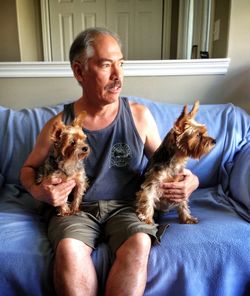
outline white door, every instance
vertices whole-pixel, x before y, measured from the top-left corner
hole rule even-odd
[[[117,32],[121,38],[123,46],[123,54],[126,59],[161,59],[162,43],[162,30],[163,0],[59,0],[49,0],[49,13],[51,33],[51,49],[53,61],[64,61],[68,60],[68,54],[70,45],[77,34],[81,31],[89,27],[94,27],[98,26],[105,27]]]
[[[68,60],[69,49],[71,44],[78,33],[83,30],[89,27],[105,26],[105,0],[49,0],[49,11],[50,23],[51,41],[52,61],[64,61]]]
[[[163,8],[162,0],[125,0],[121,1],[117,0],[107,0],[107,27],[119,34],[123,43],[123,53],[126,59],[139,60],[146,60],[161,59],[162,24]]]

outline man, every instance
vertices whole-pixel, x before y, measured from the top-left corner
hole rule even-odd
[[[62,205],[67,199],[75,185],[74,181],[63,182],[56,177],[49,185],[45,182],[35,185],[35,172],[48,155],[50,148],[49,133],[54,122],[61,117],[67,124],[84,109],[88,113],[84,122],[84,131],[87,135],[91,152],[85,163],[86,171],[90,181],[90,187],[84,197],[79,214],[65,217],[51,216],[49,223],[48,234],[56,253],[54,271],[54,282],[57,295],[96,295],[98,287],[96,273],[90,255],[102,236],[116,256],[108,277],[106,285],[106,295],[142,295],[145,288],[147,276],[147,263],[152,241],[157,239],[157,225],[148,225],[140,221],[135,213],[134,203],[136,191],[139,187],[140,179],[146,164],[146,158],[150,157],[161,143],[156,124],[149,110],[145,107],[139,104],[129,102],[126,98],[119,98],[123,81],[123,57],[118,37],[107,29],[96,28],[87,30],[79,34],[73,43],[70,50],[70,61],[73,72],[83,91],[82,96],[75,102],[65,107],[64,112],[49,121],[39,135],[36,145],[21,170],[21,181],[24,187],[38,200],[49,204],[54,207]],[[178,183],[162,184],[162,196],[178,202],[189,197],[192,192],[198,187],[198,178],[188,170],[184,170],[184,181]]]

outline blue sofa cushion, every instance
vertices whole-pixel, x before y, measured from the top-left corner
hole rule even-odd
[[[242,217],[250,222],[250,142],[248,142],[236,156],[235,159],[230,176],[230,194],[229,200],[233,206],[236,210]]]

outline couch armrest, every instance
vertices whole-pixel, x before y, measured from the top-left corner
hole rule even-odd
[[[230,176],[230,182],[229,187],[230,185],[231,198],[230,200],[234,207],[237,212],[245,219],[250,222],[250,142],[249,142],[243,146],[241,150],[237,153]]]

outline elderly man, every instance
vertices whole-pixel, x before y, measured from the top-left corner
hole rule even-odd
[[[70,62],[75,77],[82,88],[82,96],[73,103],[65,105],[64,111],[48,122],[39,135],[36,145],[23,166],[21,173],[21,182],[34,198],[55,207],[62,205],[67,199],[75,184],[73,180],[64,182],[59,178],[55,178],[49,183],[45,181],[38,185],[35,181],[36,170],[47,157],[51,146],[49,135],[54,122],[60,118],[66,123],[70,123],[83,109],[87,112],[83,128],[86,133],[91,152],[85,163],[86,172],[90,181],[90,186],[85,195],[81,205],[81,211],[75,215],[60,217],[54,211],[49,220],[48,234],[55,251],[54,280],[55,288],[58,295],[97,295],[98,286],[96,274],[91,256],[93,250],[102,239],[106,241],[115,255],[115,259],[107,279],[105,295],[143,295],[147,278],[147,264],[152,242],[158,239],[157,234],[157,225],[148,225],[139,220],[135,212],[135,193],[139,188],[142,175],[148,159],[158,147],[161,142],[155,121],[149,110],[144,106],[130,102],[125,98],[119,96],[122,88],[123,80],[123,57],[119,38],[114,33],[102,28],[93,28],[81,32],[74,41],[70,50]],[[163,198],[170,198],[177,202],[189,198],[190,194],[198,187],[198,178],[186,169],[183,173],[184,180],[178,183],[167,183],[161,184]]]

